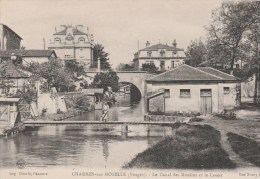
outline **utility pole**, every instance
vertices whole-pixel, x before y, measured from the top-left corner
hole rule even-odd
[[[45,51],[45,38],[43,38],[43,48]]]

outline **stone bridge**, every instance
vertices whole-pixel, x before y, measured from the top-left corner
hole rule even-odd
[[[139,90],[143,98],[145,94],[145,80],[152,76],[152,74],[148,74],[147,72],[141,71],[118,71],[117,73],[116,71],[118,78],[119,76],[119,83],[121,82],[125,82],[130,83],[136,86]]]
[[[145,80],[154,75],[148,73],[144,71],[114,71],[116,72],[118,77],[119,77],[119,83],[124,82],[130,83],[136,86],[139,90],[143,98],[145,95]],[[87,75],[90,75],[94,77],[97,72],[87,72]]]

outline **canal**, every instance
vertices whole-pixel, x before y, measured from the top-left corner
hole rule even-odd
[[[159,126],[129,126],[129,130],[127,134],[121,132],[121,126],[102,126],[91,126],[74,127],[70,126],[53,126],[43,127],[36,131],[27,132],[16,136],[0,137],[0,168],[15,167],[16,162],[20,159],[26,160],[27,166],[52,168],[59,167],[77,167],[100,168],[121,168],[124,164],[128,162],[138,154],[154,144],[164,137],[171,134],[171,128]],[[140,121],[144,120],[144,105],[143,100],[137,103],[130,103],[130,97],[127,95],[118,96],[118,101],[115,106],[110,109],[109,114],[109,120],[118,121]],[[102,111],[98,110],[74,118],[66,119],[69,120],[100,120],[101,112]]]

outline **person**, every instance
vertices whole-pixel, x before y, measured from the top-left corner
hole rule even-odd
[[[101,120],[106,122],[108,120],[108,116],[109,106],[107,103],[108,102],[104,102],[102,106],[102,113]]]

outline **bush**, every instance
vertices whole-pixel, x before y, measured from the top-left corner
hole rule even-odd
[[[175,168],[188,169],[218,169],[235,168],[236,166],[229,158],[227,153],[221,148],[220,139],[220,132],[210,126],[206,125],[201,126],[199,125],[196,126],[192,125],[182,125],[176,130],[175,137],[168,137],[161,141],[156,144],[150,148],[139,154],[130,162],[123,167],[126,168],[144,168],[167,169]]]

